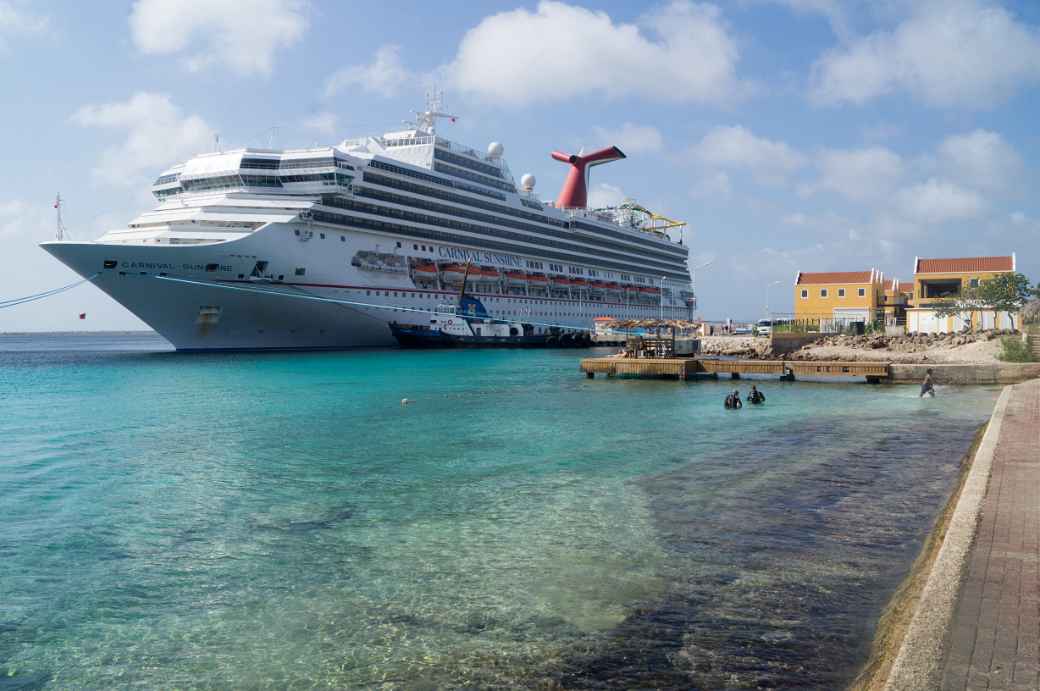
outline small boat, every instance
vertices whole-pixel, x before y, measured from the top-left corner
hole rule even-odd
[[[540,326],[520,321],[493,318],[479,298],[466,293],[466,274],[464,270],[461,288],[457,304],[439,306],[429,317],[428,324],[402,325],[392,321],[389,325],[393,336],[400,346],[404,348],[483,347],[511,347],[586,346],[590,343],[589,333],[570,331],[555,326]]]
[[[473,296],[462,295],[457,306],[441,306],[430,317],[427,325],[402,325],[395,322],[390,324],[391,333],[402,348],[504,347],[584,347],[589,345],[590,338],[587,333],[571,332],[555,327],[536,329],[535,325],[519,321],[492,318],[481,301]]]

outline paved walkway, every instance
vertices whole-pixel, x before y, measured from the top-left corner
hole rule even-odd
[[[982,505],[976,538],[972,545],[945,646],[947,651],[942,670],[942,688],[952,690],[977,689],[1040,690],[1040,379],[1013,386],[993,457],[992,472]]]

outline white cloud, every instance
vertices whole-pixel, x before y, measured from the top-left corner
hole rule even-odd
[[[782,141],[774,141],[757,136],[742,126],[716,127],[710,131],[691,150],[694,160],[704,165],[720,168],[743,169],[750,171],[758,179],[770,182],[778,182],[805,165],[806,157]]]
[[[647,153],[659,151],[663,148],[663,138],[659,130],[653,127],[626,122],[618,129],[610,129],[599,127],[594,128],[595,137],[604,145],[613,145],[617,146],[627,153]]]
[[[560,2],[542,0],[534,11],[523,8],[488,16],[463,36],[454,61],[443,68],[453,88],[502,103],[513,104],[558,101],[578,96],[597,94],[612,97],[632,95],[663,101],[713,103],[730,102],[747,88],[735,75],[740,52],[717,6],[677,0],[641,18],[639,25],[616,22],[606,13]]]
[[[28,204],[20,200],[9,200],[5,201],[0,201],[0,237],[14,235],[23,231],[24,227],[24,217],[29,208]]]
[[[924,182],[901,191],[898,198],[900,208],[909,218],[924,223],[934,224],[977,217],[982,213],[986,205],[982,197],[974,191],[963,188],[953,183],[932,178]]]
[[[600,208],[619,205],[627,197],[621,188],[607,183],[597,183],[589,190],[588,199],[588,208]]]
[[[698,180],[694,184],[691,190],[691,194],[694,198],[701,199],[717,199],[726,198],[730,196],[732,192],[732,187],[729,175],[727,173],[719,171]]]
[[[1016,225],[1024,225],[1029,221],[1028,216],[1024,212],[1020,211],[1016,211],[1011,213],[1009,217],[1012,223]]]
[[[812,95],[819,102],[861,104],[879,96],[904,89],[917,98],[933,105],[987,108],[1006,98],[1019,88],[1040,81],[1040,37],[1036,29],[1017,20],[1009,11],[974,0],[951,0],[947,2],[916,3],[912,14],[890,31],[876,32],[826,54],[813,66]]]
[[[268,74],[271,70],[275,51],[293,45],[301,38],[307,27],[306,4],[300,0],[207,0],[203,2],[185,2],[181,0],[136,0],[130,16],[131,37],[136,47],[143,53],[158,55],[189,53],[184,62],[190,70],[197,71],[215,64],[223,65],[240,74]]]
[[[347,88],[355,86],[366,92],[373,93],[386,97],[394,96],[407,83],[415,79],[403,64],[400,55],[400,46],[389,44],[381,47],[377,50],[372,62],[366,65],[356,65],[343,68],[334,73],[326,82],[325,93],[328,98]]]
[[[835,34],[844,40],[849,34],[849,22],[846,12],[846,6],[839,0],[770,0],[773,2],[787,7],[793,11],[804,14],[819,14],[826,18]]]
[[[27,36],[45,34],[50,28],[50,21],[47,16],[35,14],[17,7],[10,3],[0,0],[0,49],[5,48],[8,38],[21,38]]]
[[[301,124],[304,128],[326,136],[335,136],[338,126],[338,119],[336,114],[327,111],[323,111],[312,115],[304,119]]]
[[[863,201],[880,198],[890,193],[894,188],[903,172],[902,159],[892,151],[881,147],[850,150],[825,150],[818,157],[817,164],[820,170],[819,187],[834,191],[853,201]]]
[[[960,181],[986,189],[1002,189],[1014,184],[1023,167],[1023,163],[1017,152],[997,133],[979,129],[970,133],[947,137],[938,148],[944,174],[951,176]]]
[[[99,178],[114,184],[138,184],[137,176],[145,172],[156,173],[167,166],[211,148],[214,132],[204,120],[196,115],[184,116],[165,93],[137,92],[128,101],[83,106],[73,114],[72,121],[84,127],[95,127],[117,131],[126,136],[121,144],[106,150],[94,172]]]

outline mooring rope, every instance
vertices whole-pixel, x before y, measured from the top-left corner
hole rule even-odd
[[[272,295],[276,296],[368,308],[395,311],[401,311],[446,317],[473,317],[474,315],[400,306],[384,305],[372,303],[319,296],[304,292],[294,293],[243,286],[235,286],[219,283],[192,280],[188,279],[155,275],[156,279],[198,286],[223,289],[241,292]],[[576,331],[593,332],[593,328],[533,321],[520,316],[509,318],[488,316],[498,321],[511,321],[539,326],[559,328]]]
[[[53,296],[72,289],[84,283],[93,281],[99,274],[95,274],[64,286],[39,293],[31,295],[0,301],[0,309],[8,308]]]

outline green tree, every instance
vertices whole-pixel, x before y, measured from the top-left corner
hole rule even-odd
[[[979,286],[966,288],[958,298],[934,304],[938,316],[948,316],[964,312],[985,311],[1008,312],[1011,318],[1012,328],[1015,328],[1014,315],[1019,312],[1032,295],[1036,294],[1027,277],[1018,272],[1009,272],[999,274],[988,280],[980,282]]]

